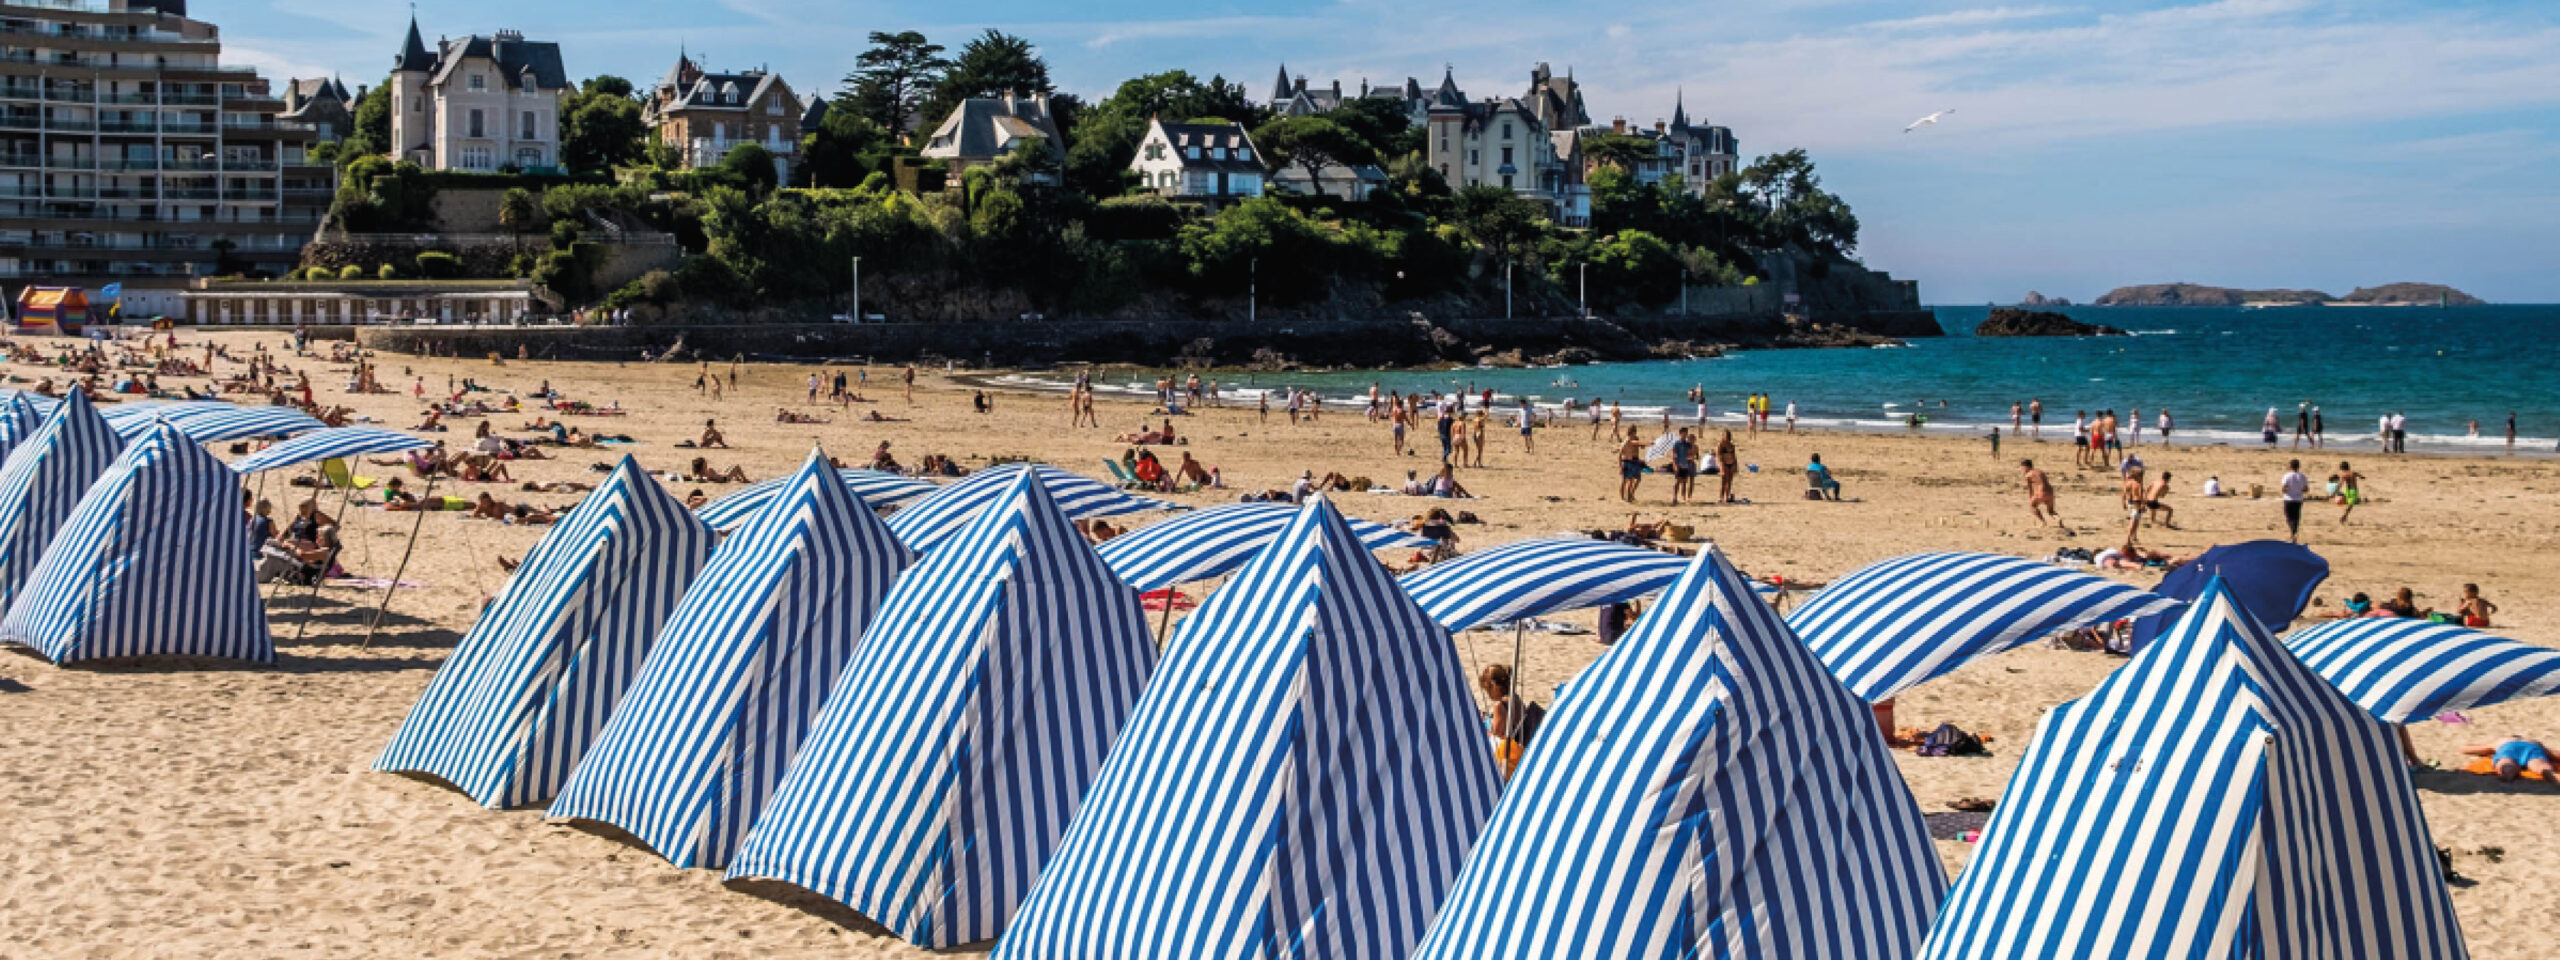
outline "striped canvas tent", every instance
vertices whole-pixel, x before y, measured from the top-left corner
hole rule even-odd
[[[352,426],[325,429],[303,434],[275,444],[234,462],[231,469],[244,475],[297,466],[323,460],[371,454],[403,453],[432,446],[434,442],[395,431],[373,427]]]
[[[2285,643],[2302,662],[2382,722],[2403,725],[2447,712],[2560,693],[2560,650],[2523,643],[2460,626],[2403,618],[2360,618],[2326,622],[2291,634]]]
[[[927,481],[870,470],[848,468],[836,471],[842,482],[875,509],[890,509],[899,507],[935,492],[938,488]],[[783,489],[791,481],[788,476],[754,484],[702,507],[697,513],[714,531],[728,532],[742,525]]]
[[[1919,955],[1930,960],[1961,958],[2459,958],[2467,955],[2420,807],[2393,733],[2303,666],[2214,581],[2178,622],[2085,697],[2057,708],[2045,717]]]
[[[121,415],[107,418],[120,436],[130,440],[151,429],[154,422],[165,421],[176,426],[189,439],[198,443],[225,442],[256,437],[283,437],[326,428],[324,423],[299,410],[287,407],[263,406],[250,407],[221,403],[205,403],[136,408],[116,411]]]
[[[855,658],[730,870],[730,876],[783,879],[845,903],[922,947],[942,948],[994,938],[1039,874],[1154,666],[1155,647],[1135,590],[1117,580],[1032,476],[1020,475],[1005,498],[903,575],[889,594]]]
[[[839,481],[819,450],[757,517],[721,542],[664,627],[598,739],[548,810],[553,818],[602,821],[622,828],[678,866],[724,867],[761,809],[896,577],[913,558],[863,502]]]
[[[1123,581],[1142,591],[1152,591],[1222,575],[1246,563],[1295,518],[1299,510],[1292,505],[1268,503],[1237,503],[1183,513],[1105,542],[1097,551]],[[1369,549],[1428,549],[1433,541],[1376,522],[1345,517],[1353,531]]]
[[[1453,632],[1553,613],[1603,606],[1655,593],[1673,583],[1691,564],[1687,558],[1613,542],[1573,538],[1524,540],[1432,565],[1403,577],[1403,587],[1434,620]]]
[[[24,394],[12,393],[0,399],[0,462],[4,462],[7,455],[16,445],[29,437],[43,424],[45,417],[36,404],[29,402]]]
[[[238,476],[171,426],[164,424],[126,448],[79,502],[0,618],[0,641],[29,645],[55,663],[155,655],[222,657],[267,663],[275,656],[249,557]]]
[[[0,394],[12,399],[22,401],[32,406],[40,418],[50,416],[63,402],[60,398],[48,396],[27,390],[7,389],[0,390]]]
[[[375,770],[430,774],[443,779],[487,807],[511,807],[550,800],[599,733],[666,619],[707,559],[712,539],[710,531],[628,456],[536,545],[442,665],[374,765]]]
[[[2039,561],[1987,553],[1928,553],[1895,558],[1867,566],[1833,583],[1787,617],[1788,623],[1854,695],[1878,703],[1981,657],[2009,650],[2065,629],[2174,611],[2182,602],[2117,581]]]
[[[0,608],[10,603],[58,530],[93,483],[115,460],[125,444],[79,391],[74,390],[35,432],[14,447],[5,462],[0,462]],[[237,516],[238,503],[225,505],[225,516]],[[248,557],[245,547],[236,556]]]
[[[1404,960],[1420,937],[1495,799],[1496,767],[1450,637],[1414,606],[1327,501],[1319,498],[1180,628],[1051,861],[993,951],[1002,960],[1198,960],[1283,956],[1305,960]]]
[[[1182,509],[1179,505],[1127,493],[1093,479],[1045,465],[1012,464],[985,469],[907,505],[890,518],[889,527],[906,545],[919,552],[929,551],[943,539],[957,532],[980,512],[1004,496],[1015,476],[1027,471],[1039,477],[1056,507],[1072,519],[1112,516],[1154,510]]]
[[[1523,960],[1552,957],[1658,960],[1706,956],[1903,960],[1912,954],[1946,885],[1923,821],[1865,707],[1835,681],[1720,552],[1710,546],[1632,629],[1583,674],[1540,731],[1419,952],[1416,960]]]

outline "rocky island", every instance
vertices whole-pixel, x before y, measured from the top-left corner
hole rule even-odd
[[[1999,308],[1993,310],[1987,319],[1975,328],[1974,335],[1986,337],[2057,337],[2124,336],[2126,331],[2107,326],[2081,322],[2059,312],[2030,310],[2015,308]]]
[[[2155,284],[2120,287],[2099,297],[2093,304],[2100,306],[2217,306],[2221,307],[2325,304],[2391,306],[2478,305],[2485,301],[2442,284],[2403,282],[2358,289],[2343,298],[2313,289],[2250,289],[2219,287],[2188,283]]]

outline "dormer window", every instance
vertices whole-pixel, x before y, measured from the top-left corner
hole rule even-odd
[[[1200,148],[1195,146],[1185,148],[1185,155],[1188,159],[1197,160],[1201,158]]]
[[[1237,159],[1249,161],[1253,159],[1251,150],[1248,148],[1238,148],[1236,152]]]
[[[475,73],[468,75],[467,82],[468,89],[475,92],[484,91],[486,87],[486,81],[483,75]]]

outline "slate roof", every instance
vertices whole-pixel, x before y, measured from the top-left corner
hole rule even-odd
[[[1173,150],[1173,158],[1186,170],[1262,173],[1265,169],[1259,147],[1253,143],[1243,126],[1235,124],[1210,124],[1164,123],[1160,121],[1156,125],[1162,129]],[[1193,146],[1204,148],[1198,159],[1187,155],[1185,148]],[[1251,152],[1251,159],[1238,159],[1234,151],[1240,148]],[[1213,151],[1221,146],[1230,151],[1224,159],[1218,159]]]
[[[431,66],[430,85],[446,84],[463,61],[470,59],[487,59],[496,63],[505,82],[519,89],[564,90],[574,87],[565,70],[557,42],[527,41],[510,36],[499,38],[471,36],[442,42]],[[404,53],[402,69],[408,69],[409,58]]]
[[[992,159],[1000,154],[1000,133],[1018,137],[1040,137],[1052,153],[1060,150],[1060,140],[1048,111],[1045,97],[1024,98],[1008,96],[1001,98],[972,98],[962,101],[933,132],[920,154],[934,158]]]

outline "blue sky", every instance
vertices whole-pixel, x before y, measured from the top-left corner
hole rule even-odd
[[[871,29],[916,29],[953,45],[991,25],[1035,40],[1064,88],[1096,98],[1128,75],[1177,68],[1241,80],[1260,97],[1283,61],[1316,83],[1434,79],[1448,63],[1471,96],[1520,93],[1535,61],[1574,69],[1596,117],[1667,118],[1675,90],[1685,90],[1691,112],[1734,127],[1747,155],[1803,146],[1861,216],[1868,264],[1917,280],[1931,303],[2008,302],[2030,289],[2084,300],[2118,284],[2172,281],[2329,289],[2402,280],[2443,281],[2500,302],[2560,301],[2560,3],[2504,0],[2191,0],[2109,4],[1818,0],[1711,4],[1565,4],[1524,0],[1339,0],[1294,4],[960,1],[927,5],[851,0],[437,1],[419,7],[428,38],[509,28],[562,42],[573,75],[614,73],[645,82],[665,70],[681,42],[721,69],[769,65],[805,92],[833,92]],[[284,74],[340,73],[351,85],[380,79],[410,16],[406,3],[339,0],[195,0],[194,15],[221,24],[231,57]],[[1947,123],[1904,135],[1910,119],[1950,107]]]

